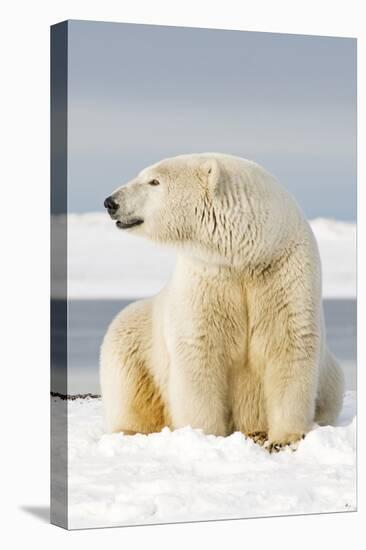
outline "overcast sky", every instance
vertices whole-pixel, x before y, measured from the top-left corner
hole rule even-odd
[[[295,197],[309,218],[321,216],[352,220],[356,217],[356,41],[352,39],[124,24],[71,21],[69,25],[69,112],[68,201],[70,213],[103,210],[103,200],[110,192],[136,175],[143,167],[166,157],[184,153],[214,151],[230,153],[257,161],[274,174]]]

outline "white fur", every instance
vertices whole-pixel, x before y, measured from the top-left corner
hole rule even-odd
[[[126,230],[177,248],[179,252],[175,273],[167,285],[155,298],[133,304],[119,314],[108,330],[101,351],[101,383],[107,426],[110,431],[147,432],[159,429],[165,424],[175,428],[189,425],[217,435],[226,435],[237,429],[247,433],[264,432],[273,446],[295,442],[308,432],[314,420],[322,424],[334,423],[341,406],[343,395],[343,376],[340,368],[326,347],[321,295],[321,275],[319,253],[310,227],[293,199],[270,174],[253,162],[223,154],[182,155],[164,160],[142,171],[137,178],[114,192],[113,197],[120,207],[113,218],[125,224],[137,219],[144,222]]]

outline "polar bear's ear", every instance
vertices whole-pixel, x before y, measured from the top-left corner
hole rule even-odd
[[[204,178],[207,183],[207,186],[212,189],[215,189],[217,185],[219,180],[220,170],[218,161],[214,158],[209,158],[204,161],[201,166],[201,171]]]

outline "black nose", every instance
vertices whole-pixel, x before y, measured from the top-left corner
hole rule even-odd
[[[106,198],[104,202],[104,207],[108,209],[110,211],[114,211],[114,212],[118,210],[119,206],[113,199],[110,195],[109,197]]]

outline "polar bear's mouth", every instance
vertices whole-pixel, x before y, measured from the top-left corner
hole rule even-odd
[[[124,222],[122,221],[117,221],[116,224],[117,227],[121,229],[126,229],[142,224],[144,220],[137,218]]]

